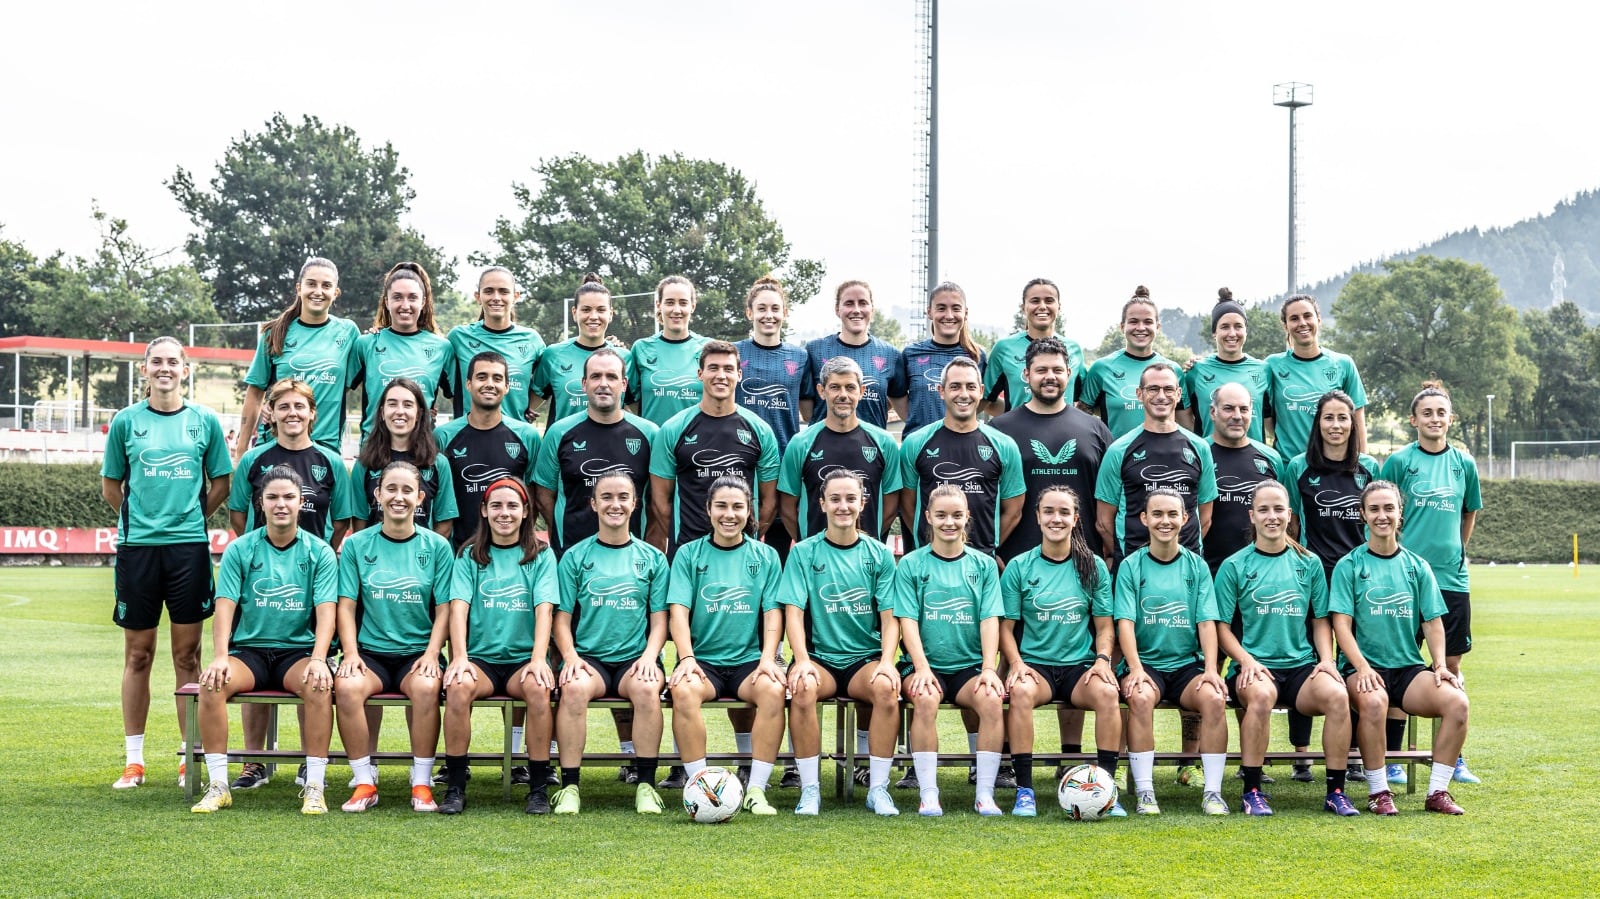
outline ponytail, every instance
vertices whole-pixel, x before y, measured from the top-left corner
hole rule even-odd
[[[337,266],[328,258],[312,256],[303,263],[295,280],[296,284],[291,302],[287,308],[272,320],[262,325],[260,332],[267,335],[267,351],[270,358],[282,355],[288,328],[292,322],[299,318],[303,310],[303,305],[299,295],[298,285],[310,268],[323,267],[333,271],[336,282],[338,277]]]

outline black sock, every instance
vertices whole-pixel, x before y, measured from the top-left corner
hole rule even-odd
[[[1061,751],[1064,753],[1081,753],[1083,748],[1081,743],[1067,743],[1063,742],[1061,745]]]
[[[1346,783],[1346,776],[1347,772],[1345,768],[1341,768],[1337,770],[1330,766],[1326,771],[1326,778],[1327,792],[1331,793],[1337,790],[1344,790]]]
[[[633,765],[638,774],[641,783],[654,784],[658,765],[658,757],[652,757],[636,756],[634,760]]]
[[[1288,730],[1291,745],[1296,747],[1309,745],[1311,737],[1313,723],[1312,718],[1301,713],[1296,709],[1289,709],[1288,714]]]
[[[1388,719],[1386,722],[1387,750],[1391,752],[1401,751],[1408,723],[1406,719]]]
[[[1111,775],[1114,780],[1116,776],[1119,758],[1119,753],[1116,749],[1111,750],[1097,749],[1096,753],[1097,761],[1097,765]]]
[[[1011,756],[1011,760],[1014,770],[1018,788],[1033,789],[1033,753],[1018,753]]]
[[[1240,769],[1244,784],[1245,791],[1256,790],[1260,789],[1262,781],[1262,766],[1254,766],[1242,765]]]
[[[570,786],[576,786],[579,784],[581,768],[575,766],[573,767],[561,766],[561,780],[563,787]]]
[[[550,759],[529,759],[530,786],[537,789],[543,789],[546,784],[551,768]]]
[[[447,776],[447,785],[452,788],[460,788],[464,790],[468,774],[468,757],[464,755],[446,755],[445,761]]]

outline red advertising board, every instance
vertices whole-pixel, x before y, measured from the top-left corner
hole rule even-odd
[[[0,554],[63,555],[107,555],[116,553],[117,528],[56,528],[0,527]],[[229,530],[215,529],[207,531],[212,553],[220,554],[235,535]]]

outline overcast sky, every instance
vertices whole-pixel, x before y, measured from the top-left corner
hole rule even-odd
[[[906,304],[912,293],[914,2],[834,2],[358,3],[285,1],[271,4],[34,2],[7,8],[7,50],[1,55],[0,224],[36,252],[88,253],[97,241],[90,200],[131,223],[136,240],[177,247],[191,226],[162,183],[181,165],[206,182],[230,139],[258,128],[276,111],[351,125],[370,146],[393,142],[418,194],[408,222],[459,259],[487,247],[494,218],[517,213],[510,192],[538,159],[576,152],[607,159],[638,148],[716,159],[743,170],[800,255],[826,260],[825,299],[795,313],[803,331],[827,326],[833,284],[850,277],[870,280],[882,304]],[[1315,105],[1301,112],[1302,283],[1469,226],[1506,226],[1600,183],[1590,45],[1600,17],[1589,5],[1530,2],[1080,3],[944,0],[941,4],[941,275],[966,286],[978,320],[1006,329],[1024,281],[1041,274],[1063,285],[1069,335],[1094,343],[1137,284],[1147,284],[1162,307],[1207,308],[1222,284],[1242,298],[1267,297],[1286,286],[1287,112],[1271,104],[1275,82],[1314,83]]]

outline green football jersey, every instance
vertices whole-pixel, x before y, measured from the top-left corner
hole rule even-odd
[[[690,609],[690,630],[694,655],[698,662],[721,667],[734,667],[759,660],[762,652],[762,613],[777,608],[777,589],[781,576],[781,564],[775,549],[757,540],[745,539],[736,547],[726,548],[716,545],[710,535],[681,546],[673,560],[667,602]]]
[[[1403,547],[1393,556],[1381,556],[1364,545],[1352,551],[1335,566],[1328,601],[1329,612],[1351,615],[1356,646],[1371,666],[1381,668],[1399,668],[1424,664],[1417,640],[1423,622],[1443,617],[1446,608],[1429,564],[1417,554]]]
[[[1209,569],[1200,555],[1184,548],[1170,561],[1162,562],[1151,555],[1148,547],[1142,547],[1125,559],[1118,569],[1114,594],[1115,619],[1134,622],[1136,649],[1142,665],[1159,672],[1169,672],[1203,661],[1198,632],[1199,623],[1222,620],[1216,606]]]
[[[358,374],[356,382],[363,390],[362,436],[370,434],[381,410],[383,391],[390,382],[399,377],[408,378],[420,384],[428,407],[432,406],[436,392],[442,388],[447,395],[452,392],[453,353],[448,339],[430,331],[419,331],[403,335],[387,328],[377,332],[361,335],[358,341],[356,355]],[[419,411],[425,424],[430,422],[425,408]]]
[[[1325,349],[1312,359],[1301,359],[1288,350],[1270,356],[1265,360],[1269,374],[1270,399],[1274,418],[1275,446],[1284,458],[1291,458],[1306,451],[1318,401],[1330,390],[1337,388],[1348,394],[1358,410],[1367,404],[1361,379],[1354,363],[1348,356]]]
[[[983,658],[980,625],[983,620],[1002,617],[1003,609],[997,565],[992,557],[966,549],[960,557],[950,559],[934,554],[931,546],[924,546],[904,556],[895,571],[893,601],[896,618],[917,621],[925,658],[934,672],[950,673],[995,662]]]
[[[628,384],[628,402],[638,401],[640,416],[660,426],[681,411],[698,405],[702,397],[702,385],[699,379],[699,353],[708,339],[691,331],[685,339],[675,341],[667,339],[660,333],[637,341],[627,354],[625,371]]]
[[[1242,629],[1240,640],[1246,652],[1269,669],[1280,670],[1314,664],[1318,660],[1307,631],[1307,620],[1328,616],[1327,587],[1321,562],[1317,556],[1288,549],[1272,555],[1250,544],[1224,560],[1216,575],[1214,590],[1220,621],[1232,622],[1238,614]]]
[[[471,658],[499,665],[521,664],[530,661],[534,646],[536,606],[540,604],[554,605],[558,602],[554,554],[547,549],[541,551],[529,562],[523,563],[521,546],[502,547],[490,545],[488,566],[480,565],[470,556],[470,548],[464,547],[461,555],[455,559],[449,586],[449,599],[468,603],[467,653]]]
[[[447,337],[452,349],[454,368],[451,383],[455,385],[454,412],[456,417],[463,417],[472,405],[466,389],[470,360],[479,353],[490,351],[499,353],[507,359],[508,374],[506,391],[501,404],[503,414],[510,419],[525,421],[529,405],[532,373],[545,349],[544,341],[535,329],[515,324],[501,332],[491,329],[481,320],[452,328]]]
[[[1162,363],[1170,365],[1177,374],[1182,369],[1157,352],[1141,359],[1123,351],[1099,359],[1090,365],[1081,383],[1079,400],[1096,413],[1106,422],[1114,438],[1120,437],[1142,426],[1144,419],[1144,408],[1136,393],[1145,368],[1153,364]],[[1181,394],[1179,408],[1185,408]]]
[[[571,614],[575,650],[578,654],[611,664],[637,660],[648,646],[649,615],[667,610],[669,569],[664,553],[636,538],[621,546],[604,543],[595,535],[573,545],[562,555],[558,571],[560,610]]]
[[[989,354],[985,365],[984,382],[986,399],[995,400],[1004,392],[1008,411],[1029,402],[1032,395],[1023,376],[1025,354],[1033,339],[1023,330],[1002,338],[996,342]],[[1068,355],[1068,378],[1064,394],[1066,402],[1070,404],[1077,398],[1086,368],[1082,347],[1075,341],[1057,334],[1056,338],[1064,345]]]
[[[582,384],[584,367],[589,356],[601,347],[586,347],[573,338],[544,349],[533,371],[531,386],[533,394],[543,397],[547,403],[546,430],[568,416],[586,411],[589,403]],[[631,351],[627,349],[608,342],[601,345],[610,347],[623,358],[625,374],[628,370],[627,361]]]
[[[1252,405],[1252,417],[1247,436],[1252,440],[1264,441],[1264,420],[1272,416],[1268,369],[1265,362],[1247,354],[1238,361],[1225,361],[1212,353],[1198,358],[1190,369],[1184,373],[1183,386],[1187,406],[1195,413],[1198,434],[1208,440],[1213,432],[1211,413],[1212,396],[1217,388],[1229,383],[1238,383],[1250,394]]]
[[[1478,511],[1482,506],[1476,462],[1460,450],[1449,445],[1440,453],[1430,453],[1414,442],[1398,450],[1386,460],[1381,469],[1381,477],[1396,484],[1404,495],[1403,532],[1405,546],[1429,562],[1440,590],[1468,593],[1470,584],[1461,532],[1462,514]]]
[[[205,542],[207,538],[203,502],[208,482],[232,473],[232,464],[224,434],[214,411],[190,402],[171,412],[156,411],[146,400],[117,412],[108,428],[101,477],[125,482],[123,499],[118,517],[118,545],[137,546]]]
[[[428,645],[434,623],[435,607],[449,603],[453,571],[453,557],[448,540],[434,532],[420,527],[406,540],[395,540],[384,534],[380,525],[351,534],[341,546],[339,566],[339,597],[353,599],[359,606],[358,648],[382,654],[412,654],[422,652]]]
[[[1092,663],[1095,655],[1093,617],[1109,618],[1113,616],[1112,581],[1104,560],[1094,556],[1095,580],[1085,586],[1070,558],[1058,562],[1045,557],[1040,547],[1036,547],[1011,560],[1006,567],[1000,583],[1005,618],[1019,622],[1017,628],[1019,651],[1024,661],[1031,665],[1069,666]]]
[[[841,546],[828,541],[824,532],[802,540],[791,548],[777,596],[779,604],[798,607],[807,613],[808,650],[816,660],[840,670],[860,660],[879,657],[881,650],[880,612],[893,609],[891,603],[895,565],[891,552],[879,541],[861,535],[851,546]],[[839,684],[841,694],[847,685]]]
[[[237,605],[229,647],[250,647],[275,650],[311,648],[315,642],[315,607],[338,601],[338,563],[332,550],[325,542],[302,530],[288,546],[280,549],[271,543],[264,528],[250,531],[231,542],[223,553],[217,576],[216,597],[234,601]]]
[[[340,452],[345,421],[346,390],[355,384],[354,377],[360,367],[355,354],[360,331],[356,324],[331,314],[323,324],[311,327],[296,319],[289,323],[280,355],[273,357],[268,351],[268,334],[262,333],[258,338],[256,351],[244,380],[247,385],[266,391],[279,380],[292,377],[311,386],[317,416],[311,432],[313,441],[336,452]],[[259,426],[256,437],[258,444],[272,441],[272,433],[264,426]]]

